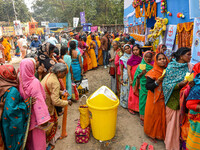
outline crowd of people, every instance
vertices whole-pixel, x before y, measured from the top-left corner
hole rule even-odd
[[[12,60],[10,52],[11,46],[5,36],[0,39],[0,63],[5,65],[0,65],[0,112],[2,129],[0,133],[0,146],[9,149],[13,147],[18,148],[26,147],[34,150],[39,149],[43,150],[47,148],[54,149],[56,140],[60,137],[58,130],[58,115],[62,115],[62,107],[72,104],[72,82],[80,82],[87,71],[98,68],[98,66],[104,66],[105,69],[109,67],[109,72],[111,79],[111,89],[119,97],[121,106],[133,115],[138,113],[145,133],[149,137],[152,142],[156,143],[156,140],[164,140],[167,150],[192,149],[198,149],[200,145],[199,141],[200,127],[199,119],[200,105],[199,85],[200,73],[199,63],[194,65],[190,64],[191,54],[191,49],[184,47],[180,48],[171,55],[166,55],[167,46],[160,44],[154,52],[150,43],[143,47],[135,43],[134,37],[126,34],[104,32],[104,36],[97,32],[91,33],[75,33],[71,32],[68,34],[64,34],[56,36],[53,34],[45,37],[42,42],[36,34],[31,37],[32,41],[29,43],[25,36],[21,35],[13,42],[16,50],[15,55],[23,58],[17,71],[12,65],[3,64]],[[186,73],[194,73],[194,80],[189,82],[185,79]],[[63,97],[67,97],[68,101],[61,100]],[[24,139],[28,133],[27,141]]]

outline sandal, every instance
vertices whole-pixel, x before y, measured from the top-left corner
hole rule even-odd
[[[149,145],[148,148],[148,150],[154,150],[154,149],[153,145]]]
[[[48,150],[52,150],[56,147],[54,146],[49,144],[47,148],[45,149]]]
[[[125,148],[125,150],[130,150],[130,146],[128,145],[126,145]]]
[[[134,146],[130,149],[132,150],[136,150],[136,147]]]
[[[141,146],[140,149],[141,150],[146,150],[148,145],[145,141]]]
[[[132,110],[128,109],[128,112],[133,115],[135,115],[135,112]]]

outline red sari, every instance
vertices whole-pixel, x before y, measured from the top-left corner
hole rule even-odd
[[[130,84],[130,88],[128,102],[128,109],[136,112],[139,112],[139,95],[135,93],[134,87],[131,85]],[[136,66],[132,66],[131,71],[131,75],[132,81],[134,79],[134,75],[136,70],[138,66],[139,65],[134,65]]]

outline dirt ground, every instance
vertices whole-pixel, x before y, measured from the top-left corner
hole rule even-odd
[[[125,109],[119,106],[118,111],[117,123],[116,128],[116,134],[114,138],[112,140],[104,142],[100,142],[93,137],[91,132],[89,143],[85,144],[76,144],[75,139],[75,131],[79,117],[79,115],[80,115],[78,110],[79,104],[78,102],[74,103],[73,104],[73,105],[68,107],[67,130],[68,136],[62,140],[58,140],[55,147],[55,150],[124,150],[126,145],[134,146],[139,150],[139,149],[143,142],[147,142],[149,144],[153,145],[155,150],[165,150],[164,143],[163,141],[157,141],[157,143],[154,143],[150,142],[149,138],[144,134],[143,128],[140,124],[140,122],[139,115],[132,115]],[[104,85],[108,87],[110,87],[110,83],[111,83],[109,74],[108,73],[108,69],[104,69],[103,67],[99,67],[98,69],[90,71],[86,73],[86,78],[88,78],[89,84],[89,91],[90,89],[88,96],[94,92],[100,87]],[[62,125],[62,117],[59,117],[59,125]],[[19,63],[14,63],[16,64],[13,64],[16,69],[19,67]]]
[[[155,150],[165,150],[163,141],[159,141],[155,144],[150,142],[147,136],[143,133],[143,128],[140,124],[139,117],[138,115],[132,115],[125,109],[119,106],[118,111],[117,125],[116,132],[116,136],[110,141],[104,142],[100,142],[93,137],[91,132],[90,141],[86,144],[76,144],[75,139],[75,131],[77,123],[77,119],[79,119],[79,113],[78,108],[79,104],[78,102],[73,104],[74,105],[68,107],[68,116],[67,129],[68,135],[69,136],[64,139],[57,141],[56,145],[55,150],[106,150],[122,150],[124,149],[126,145],[135,146],[139,150],[139,149],[143,142],[146,142],[154,146]],[[104,69],[103,67],[99,67],[97,70],[93,70],[86,73],[86,77],[88,78],[89,84],[89,90],[90,90],[89,94],[92,94],[94,92],[100,87],[104,85],[110,87],[110,77],[108,73],[108,69]],[[60,123],[61,125],[62,118],[59,118]]]

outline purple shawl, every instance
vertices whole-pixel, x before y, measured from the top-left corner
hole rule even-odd
[[[140,64],[142,60],[142,57],[136,56],[137,55],[132,55],[130,59],[128,60],[127,64],[130,66],[134,66]]]

